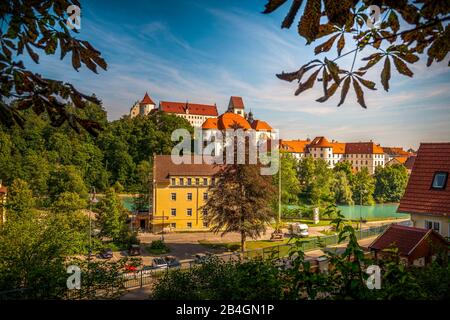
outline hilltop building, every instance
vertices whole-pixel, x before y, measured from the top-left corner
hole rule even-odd
[[[254,134],[254,141],[251,141],[256,144],[261,143],[267,143],[268,140],[272,140],[277,138],[276,132],[274,130],[267,122],[254,119],[253,112],[246,113],[242,97],[231,97],[227,111],[216,118],[207,119],[202,125],[202,133],[203,141],[213,141],[212,137],[215,136],[218,131],[223,132],[228,129],[241,129],[245,132]],[[219,141],[214,144],[215,151],[220,152],[223,150],[223,142]]]
[[[133,118],[139,115],[146,116],[153,112],[160,111],[178,116],[184,118],[194,127],[200,127],[203,123],[205,121],[210,118],[214,118],[218,116],[217,105],[212,105],[183,102],[160,101],[157,108],[156,105],[152,98],[146,93],[140,102],[136,102],[130,110],[130,117]]]
[[[313,139],[312,141],[308,140],[281,140],[280,144],[280,148],[286,152],[291,153],[298,159],[308,156],[312,157],[315,159],[324,159],[332,169],[338,162],[349,161],[355,171],[359,171],[363,168],[367,168],[370,174],[374,173],[377,166],[385,166],[383,149],[378,145],[371,141],[369,142],[356,142],[344,143],[332,140],[331,142],[325,137],[321,136]]]

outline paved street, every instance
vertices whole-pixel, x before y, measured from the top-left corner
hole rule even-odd
[[[219,243],[240,242],[240,233],[229,233],[223,236],[210,232],[176,232],[164,234],[164,240],[170,249],[170,253],[166,254],[174,256],[180,260],[192,259],[195,254],[208,252],[215,254],[225,253],[225,249],[213,249],[200,244],[199,241],[205,241],[209,243]],[[161,239],[162,235],[158,234],[144,233],[140,233],[139,236],[142,248],[148,246],[152,241]],[[322,232],[329,230],[331,226],[318,226],[316,227],[310,227],[309,230],[310,236],[314,237],[323,235]],[[363,223],[363,228],[375,227],[393,221],[391,220],[386,220],[384,221],[376,221]],[[150,265],[155,255],[148,254],[143,248],[142,253],[142,257],[144,265]],[[256,240],[269,240],[273,229],[268,227],[267,231]],[[127,255],[127,253],[123,251],[121,252],[114,252],[114,259],[119,259]],[[279,242],[273,242],[274,246]],[[395,222],[403,221],[402,219]],[[287,229],[283,231],[287,233]]]

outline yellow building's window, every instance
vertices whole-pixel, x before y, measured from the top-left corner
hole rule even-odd
[[[199,181],[201,180],[199,178],[195,178],[195,184],[198,185],[201,183]]]
[[[192,200],[192,193],[187,193],[187,200],[190,201]]]
[[[184,184],[184,178],[180,178],[179,181],[181,186],[185,185]]]
[[[172,223],[170,224],[171,228],[176,228],[176,223]]]
[[[187,222],[187,228],[192,228],[192,223],[191,222]]]
[[[176,193],[171,193],[171,200],[176,201]]]
[[[173,178],[172,177],[171,182],[172,185],[176,185],[176,180],[177,179]]]
[[[171,214],[172,216],[176,216],[176,208],[171,208]]]
[[[192,216],[192,208],[188,208],[186,211],[187,216]]]
[[[207,178],[203,178],[203,185],[208,185],[208,179]]]
[[[206,192],[204,193],[203,194],[203,200],[208,200],[208,193]]]
[[[192,185],[192,179],[191,178],[187,178],[187,185],[190,186]]]

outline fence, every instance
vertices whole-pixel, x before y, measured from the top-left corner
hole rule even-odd
[[[245,251],[244,253],[238,252],[219,254],[215,256],[224,261],[237,261],[241,259],[253,259],[257,258],[268,259],[279,259],[287,256],[295,244],[292,242],[273,246]],[[179,266],[172,268],[168,268],[152,270],[143,270],[124,275],[125,279],[125,288],[129,289],[151,285],[154,281],[165,273],[175,269],[188,269],[199,264],[193,259],[181,261]],[[303,252],[314,250],[338,244],[338,235],[331,235],[310,239],[301,239],[299,245]],[[391,223],[379,226],[360,230],[356,232],[357,239],[363,239],[378,235],[385,231]],[[409,223],[409,221],[406,221],[397,223],[404,225]]]
[[[160,277],[174,269],[188,269],[202,262],[191,259],[182,261],[179,266],[172,268],[142,270],[131,273],[126,273],[121,275],[124,279],[124,286],[127,290],[151,285]],[[256,258],[269,259],[279,259],[287,256],[295,244],[293,243],[285,243],[283,244],[257,249],[245,251],[244,253],[238,252],[220,254],[215,256],[224,261],[238,261],[242,259],[252,259]],[[300,248],[305,252],[338,244],[338,235],[331,235],[310,239],[301,239]],[[357,239],[361,239],[371,237],[382,233],[391,224],[387,224],[379,226],[360,230],[356,232]],[[0,292],[0,300],[22,298],[26,295],[28,289],[18,289],[8,291]],[[410,220],[397,223],[403,225],[410,225]]]

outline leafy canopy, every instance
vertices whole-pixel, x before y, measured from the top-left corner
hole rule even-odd
[[[281,28],[290,28],[299,13],[298,33],[309,44],[328,36],[325,41],[315,47],[314,52],[317,56],[329,52],[336,42],[337,57],[316,59],[306,63],[296,71],[276,75],[280,79],[291,82],[297,80],[299,84],[295,96],[313,87],[317,82],[321,82],[323,87],[323,96],[315,100],[322,103],[332,97],[340,87],[341,92],[338,107],[343,104],[352,85],[358,102],[363,108],[367,108],[363,89],[376,90],[374,82],[365,78],[366,72],[384,59],[380,80],[385,91],[389,90],[392,63],[399,74],[409,77],[414,76],[408,65],[417,62],[422,54],[427,56],[427,65],[444,60],[450,49],[450,25],[446,22],[450,21],[450,2],[446,0],[338,0],[291,0],[291,6],[282,23]],[[371,5],[377,5],[381,11],[379,25],[367,26],[368,19],[376,23],[371,15],[367,14]],[[268,14],[282,7],[288,0],[268,0],[263,13]],[[352,67],[338,65],[338,60],[353,53]],[[365,56],[361,61],[367,61],[365,65],[356,66],[356,58],[363,50],[375,53]],[[345,51],[351,45],[351,50]],[[308,72],[308,77],[303,80]]]

